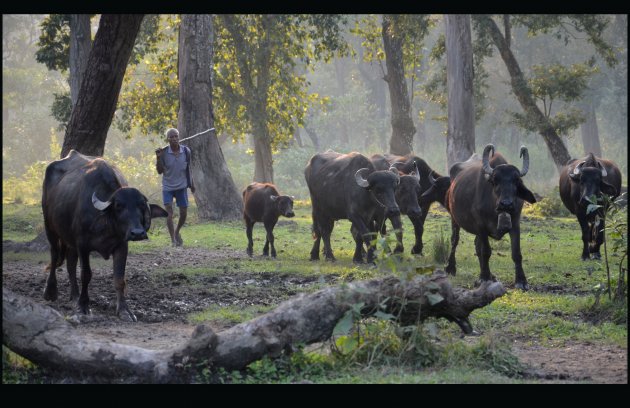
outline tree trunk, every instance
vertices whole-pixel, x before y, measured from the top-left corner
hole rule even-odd
[[[178,64],[180,109],[178,115],[178,129],[183,138],[203,131],[214,126],[212,111],[212,86],[210,74],[212,69],[213,37],[213,29],[211,15],[182,15],[178,47]],[[211,133],[187,141],[192,151],[191,168],[196,190],[194,194],[199,219],[206,220],[239,219],[242,215],[243,206],[241,196],[234,183],[215,133]]]
[[[70,21],[69,79],[72,105],[73,108],[76,105],[80,88],[88,62],[89,55],[92,43],[91,38],[91,31],[90,18],[89,14],[70,14]]]
[[[483,23],[487,25],[495,45],[499,51],[502,58],[509,72],[511,79],[511,86],[521,106],[532,123],[536,124],[538,130],[546,144],[558,170],[563,167],[570,158],[569,152],[561,139],[558,135],[546,116],[541,112],[532,96],[529,88],[516,59],[507,44],[497,25],[491,17],[487,16],[480,16]]]
[[[388,85],[390,94],[392,134],[390,141],[390,153],[397,155],[405,155],[411,153],[413,148],[413,138],[416,131],[411,115],[411,108],[404,71],[403,50],[402,51],[403,39],[398,27],[396,16],[387,15],[383,16],[382,31],[383,42],[386,59],[387,72],[385,79]]]
[[[260,119],[258,125],[253,127],[257,130],[254,135],[255,166],[254,181],[264,183],[273,183],[273,159],[270,138],[265,122],[264,124]]]
[[[144,15],[140,14],[119,14],[113,15],[103,14],[100,19],[99,28],[96,34],[76,104],[72,112],[66,131],[60,157],[65,157],[72,148],[85,155],[98,156],[103,155],[108,130],[112,121],[126,68]]]
[[[581,132],[585,155],[592,152],[598,157],[602,157],[602,155],[595,108],[593,101],[591,100],[585,103],[584,110],[586,117],[586,122],[581,125]]]
[[[249,364],[266,356],[276,357],[298,344],[310,344],[324,341],[330,338],[337,323],[356,304],[363,303],[359,318],[370,317],[378,311],[394,315],[394,320],[403,326],[418,324],[429,317],[445,318],[458,324],[465,333],[473,333],[467,318],[473,310],[483,307],[504,294],[505,290],[500,282],[485,282],[476,290],[452,288],[444,272],[437,272],[431,277],[418,277],[406,282],[394,277],[354,282],[340,286],[326,288],[311,294],[301,294],[284,302],[271,312],[218,333],[203,325],[197,326],[190,340],[182,346],[170,350],[158,351],[104,341],[92,340],[78,334],[70,324],[56,311],[3,288],[3,344],[13,351],[40,365],[63,371],[119,378],[124,375],[136,376],[147,382],[187,382],[184,365],[199,370],[209,367],[230,370],[243,369]]]
[[[475,124],[473,82],[473,58],[470,22],[470,15],[445,15],[447,68],[448,104],[447,157],[447,164],[449,169],[454,163],[466,161],[475,150]]]

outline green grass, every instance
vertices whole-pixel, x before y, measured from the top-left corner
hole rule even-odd
[[[218,380],[228,382],[288,382],[311,381],[319,383],[504,383],[530,382],[513,375],[516,366],[509,350],[502,342],[512,339],[552,346],[574,341],[627,346],[627,305],[613,304],[602,294],[600,308],[594,311],[595,286],[606,282],[604,261],[581,261],[581,242],[578,222],[572,217],[540,217],[532,213],[521,220],[521,245],[524,269],[532,291],[526,292],[512,290],[515,275],[508,235],[499,241],[490,240],[493,250],[490,265],[491,272],[510,289],[508,293],[491,304],[472,313],[470,319],[473,326],[482,335],[468,344],[461,344],[459,327],[443,319],[431,319],[425,323],[442,344],[428,367],[392,363],[392,357],[375,362],[340,360],[326,353],[298,353],[291,361],[267,360],[253,364],[247,372],[236,374],[225,373]],[[192,277],[249,274],[276,274],[313,278],[307,288],[291,288],[295,292],[317,290],[333,279],[337,282],[381,277],[390,272],[381,267],[352,264],[354,244],[350,234],[350,222],[343,220],[336,222],[331,241],[337,262],[309,261],[312,243],[310,206],[300,201],[296,206],[296,218],[280,218],[281,223],[275,228],[277,260],[261,257],[266,232],[260,222],[254,228],[254,258],[220,257],[194,268],[156,269],[157,274],[179,273]],[[205,248],[211,251],[235,251],[245,255],[246,241],[244,222],[200,222],[193,209],[182,234],[186,246]],[[3,204],[3,239],[23,242],[33,239],[42,228],[40,206]],[[246,321],[272,309],[276,305],[256,305],[244,307],[214,305],[207,310],[188,316],[192,324],[205,322],[228,326]],[[442,230],[446,239],[450,240],[450,218],[435,204],[427,218],[424,237],[424,256],[409,257],[409,269],[435,264],[432,245]],[[474,252],[474,237],[462,230],[457,254],[458,275],[450,278],[454,286],[472,288],[479,275],[479,264]],[[130,243],[130,252],[160,251],[170,243],[164,220],[155,219],[147,241]],[[398,344],[389,329],[376,329],[370,335],[383,347]],[[48,255],[6,252],[4,259],[47,261]],[[413,226],[404,216],[404,246],[407,255],[414,243]],[[24,370],[19,371],[3,370],[3,382],[21,382]],[[616,275],[620,258],[610,255],[611,271]],[[598,313],[602,318],[588,320],[587,316]],[[109,265],[110,261],[95,260]]]

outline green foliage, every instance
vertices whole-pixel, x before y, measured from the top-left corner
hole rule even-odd
[[[463,366],[497,373],[509,377],[519,377],[525,368],[519,361],[517,357],[512,353],[508,342],[504,340],[499,340],[490,334],[481,338],[479,342],[470,346],[460,342],[455,342],[447,345],[444,349],[442,354],[440,363],[447,366]]]
[[[37,61],[46,65],[49,70],[57,70],[65,73],[69,68],[70,30],[70,15],[64,14],[51,14],[43,20],[40,25],[41,29],[41,34],[37,43],[38,49],[35,55]]]
[[[523,210],[523,214],[527,216],[546,217],[570,217],[571,215],[570,211],[565,207],[559,195],[559,187],[555,186],[549,194],[540,200],[533,204],[524,206]]]
[[[71,114],[72,110],[72,103],[70,93],[66,92],[61,94],[53,93],[54,97],[53,103],[51,107],[52,116],[59,122],[58,131],[64,131],[70,119]]]

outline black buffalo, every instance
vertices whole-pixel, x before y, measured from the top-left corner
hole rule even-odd
[[[414,186],[416,193],[416,198],[417,206],[410,202],[405,204],[402,201],[408,192],[401,190],[401,194],[397,194],[397,199],[402,213],[408,216],[414,227],[415,239],[415,243],[411,251],[412,254],[422,254],[423,250],[423,226],[431,204],[436,201],[445,206],[445,193],[448,188],[450,179],[444,178],[438,173],[433,170],[425,161],[417,156],[411,155],[402,156],[390,155],[382,155],[376,154],[371,157],[371,160],[377,170],[385,170],[390,166],[394,166],[399,170],[401,174],[414,174],[418,176],[418,189]],[[438,179],[437,186],[432,189],[431,179]]]
[[[335,260],[330,243],[330,237],[336,220],[347,219],[352,223],[352,228],[367,242],[371,242],[369,235],[376,233],[376,219],[390,218],[395,229],[401,230],[400,211],[395,198],[395,190],[399,183],[400,178],[396,169],[376,171],[368,158],[356,152],[345,154],[329,151],[313,155],[305,169],[305,176],[312,202],[313,232],[315,240],[311,253],[311,260],[319,260],[320,239],[324,240],[324,254],[327,260]],[[358,242],[353,259],[355,263],[364,262]],[[368,243],[367,262],[374,262],[374,246]]]
[[[275,258],[276,254],[273,231],[280,215],[290,218],[294,216],[293,207],[293,198],[285,195],[279,195],[277,188],[273,184],[267,183],[260,183],[254,182],[247,186],[242,193],[244,206],[244,212],[243,214],[246,225],[246,233],[248,240],[247,255],[253,256],[253,244],[252,233],[253,227],[256,222],[263,222],[266,232],[266,239],[263,250],[263,256],[269,256],[269,246],[271,246],[271,256]]]
[[[475,235],[475,248],[480,264],[480,281],[495,280],[489,269],[489,259],[491,255],[491,249],[488,238],[500,239],[506,233],[510,233],[512,256],[515,266],[515,287],[527,291],[528,285],[522,266],[522,257],[520,247],[520,216],[524,200],[533,203],[537,202],[534,195],[523,183],[522,179],[528,171],[529,157],[527,147],[521,147],[520,154],[523,159],[522,171],[510,164],[497,152],[489,161],[489,154],[494,152],[494,145],[488,144],[484,149],[481,161],[473,161],[464,166],[456,166],[457,171],[451,172],[451,184],[447,194],[447,207],[451,215],[452,224],[451,251],[446,269],[447,273],[456,274],[455,252],[459,239],[459,228]]]
[[[582,260],[588,260],[590,255],[595,259],[601,259],[600,247],[604,239],[603,235],[604,223],[602,208],[588,213],[589,198],[595,197],[600,200],[602,192],[614,199],[621,193],[621,174],[619,169],[612,161],[598,158],[591,153],[586,157],[578,160],[574,159],[569,161],[561,170],[559,181],[559,193],[564,204],[571,213],[576,215],[582,231],[583,248],[582,253]]]
[[[47,166],[43,186],[42,206],[45,230],[50,246],[51,261],[47,268],[49,272],[44,296],[45,300],[56,300],[58,296],[56,270],[66,260],[71,289],[71,300],[78,300],[79,312],[90,314],[88,288],[92,273],[89,261],[90,252],[95,251],[106,259],[113,255],[114,286],[117,294],[117,315],[124,311],[132,321],[138,320],[128,307],[125,298],[126,289],[125,270],[128,251],[128,241],[147,239],[147,233],[153,217],[166,217],[167,213],[162,207],[148,203],[147,199],[139,190],[127,186],[127,182],[119,170],[102,159],[83,155],[72,149],[66,158],[52,162]],[[81,279],[82,285],[80,296],[76,276],[76,267],[79,259],[81,263]]]

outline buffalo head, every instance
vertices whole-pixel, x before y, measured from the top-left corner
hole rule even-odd
[[[616,196],[618,194],[615,187],[603,180],[607,175],[607,171],[600,161],[597,161],[591,152],[586,161],[579,162],[569,173],[569,177],[572,183],[577,184],[579,189],[579,206],[586,208],[590,204],[589,197],[601,197],[602,193],[612,196]]]
[[[529,166],[529,157],[527,148],[523,145],[520,150],[520,155],[523,159],[523,164],[522,171],[512,164],[500,164],[495,167],[491,167],[489,160],[489,155],[494,153],[494,145],[488,144],[484,149],[482,157],[482,169],[485,179],[492,185],[495,201],[494,205],[497,215],[501,215],[498,219],[499,230],[508,231],[511,227],[511,217],[515,215],[517,199],[521,199],[534,204],[536,200],[533,194],[523,183],[522,178],[527,174]]]
[[[147,239],[147,232],[151,225],[151,219],[157,217],[167,217],[168,213],[164,209],[157,205],[153,204],[149,204],[147,198],[137,189],[130,187],[122,187],[115,191],[106,202],[101,201],[94,192],[92,196],[92,202],[95,208],[103,213],[108,219],[108,221],[122,238],[126,241],[134,241]]]
[[[279,214],[289,218],[293,217],[295,215],[293,209],[293,197],[282,195],[283,196],[270,195],[271,201],[275,203],[277,210]]]
[[[372,196],[380,206],[385,207],[385,216],[388,217],[399,215],[400,211],[395,199],[395,192],[400,182],[400,177],[398,171],[394,166],[388,170],[374,171],[364,178],[364,174],[370,171],[368,168],[360,168],[355,174],[356,183],[370,192]]]

